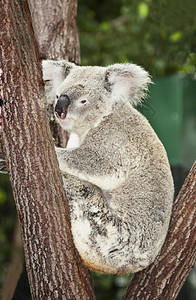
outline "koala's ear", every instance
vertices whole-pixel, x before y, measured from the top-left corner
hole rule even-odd
[[[43,60],[42,63],[43,75],[43,79],[45,82],[45,88],[47,100],[48,104],[54,102],[56,91],[57,89],[68,75],[70,71],[75,65],[74,63],[71,63],[64,60],[55,61],[51,60]]]
[[[149,74],[141,67],[134,64],[124,63],[126,64],[115,64],[107,67],[106,70],[105,80],[106,82],[106,88],[111,90],[112,96],[116,102],[121,99],[127,100],[133,105],[137,105],[144,98],[146,93],[148,89],[148,85],[151,81]]]

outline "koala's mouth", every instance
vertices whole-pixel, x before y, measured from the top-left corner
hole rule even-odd
[[[62,112],[60,114],[56,112],[55,114],[57,118],[59,121],[59,122],[66,121],[68,122],[71,121],[77,122],[77,119],[73,117],[67,115],[67,111],[66,113]]]
[[[77,119],[73,117],[72,117],[68,112],[65,117],[61,113],[61,117],[57,117],[57,113],[56,115],[55,113],[57,121],[62,128],[67,131],[72,131],[77,125]]]
[[[63,120],[66,118],[67,112],[68,111],[64,112],[60,111],[56,111],[55,113],[57,118]]]
[[[58,119],[64,120],[66,118],[68,110],[66,107],[61,107],[60,105],[56,105],[55,108],[55,114]]]

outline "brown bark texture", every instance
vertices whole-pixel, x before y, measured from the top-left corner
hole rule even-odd
[[[65,59],[69,61],[75,62],[76,64],[80,64],[80,55],[79,36],[76,23],[77,7],[77,0],[49,0],[45,1],[41,0],[28,0],[31,13],[32,17],[32,21],[34,29],[36,39],[38,42],[38,47],[41,58],[48,59]]]
[[[77,7],[77,0],[50,0],[46,1],[38,0],[28,0],[29,5],[32,17],[32,21],[37,44],[39,51],[39,55],[41,59],[52,59],[57,60],[63,59],[79,64],[80,62],[80,48],[79,35],[76,23]],[[54,120],[54,108],[51,104],[47,109],[49,118],[50,126],[56,145],[59,146],[65,147],[67,142],[67,134]]]
[[[74,246],[70,229],[68,206],[65,197],[62,180],[58,166],[51,135],[47,121],[44,102],[44,93],[41,68],[36,48],[28,5],[26,0],[1,0],[0,5],[0,26],[1,30],[0,45],[0,58],[2,74],[1,98],[3,102],[3,144],[18,214],[21,230],[25,254],[27,270],[33,299],[95,299],[89,273],[83,265]]]
[[[174,206],[168,234],[165,242],[160,254],[156,259],[154,263],[144,270],[135,274],[129,285],[123,298],[123,300],[133,300],[137,299],[142,300],[175,300],[186,278],[196,262],[196,161],[186,179],[176,199]]]

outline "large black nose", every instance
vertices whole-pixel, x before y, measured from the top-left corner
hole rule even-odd
[[[67,113],[67,109],[70,104],[70,100],[68,96],[66,95],[61,95],[58,99],[58,100],[55,107],[55,112],[57,117],[63,119],[65,119]]]

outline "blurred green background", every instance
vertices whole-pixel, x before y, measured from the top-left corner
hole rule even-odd
[[[195,0],[146,0],[142,1],[136,0],[79,0],[77,22],[80,34],[81,52],[81,65],[106,65],[119,62],[132,62],[142,66],[151,74],[155,84],[150,87],[149,98],[139,108],[147,117],[166,147],[172,168],[177,194],[186,175],[196,156],[196,63],[196,7]],[[4,280],[10,257],[11,250],[13,246],[12,239],[16,216],[15,207],[9,182],[9,178],[5,175],[0,175],[0,289]],[[131,276],[112,276],[93,273],[97,298],[101,300],[116,300],[120,299]],[[196,274],[193,270],[177,300],[191,300],[196,299]],[[31,299],[27,292],[21,296],[15,295],[14,299]],[[20,281],[25,282],[24,275]]]

